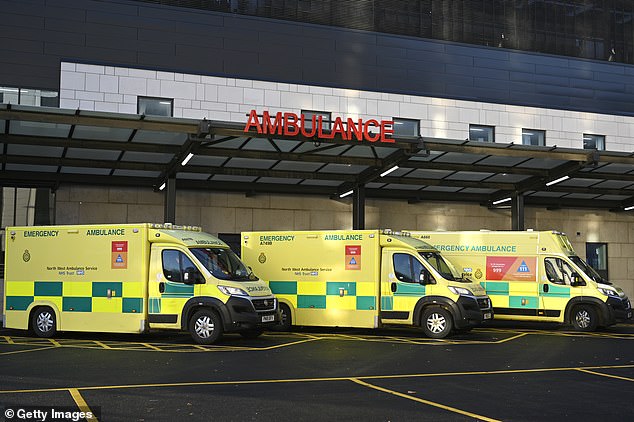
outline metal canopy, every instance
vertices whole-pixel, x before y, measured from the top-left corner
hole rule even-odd
[[[296,136],[271,138],[243,131],[244,125],[239,123],[84,111],[0,104],[0,146],[3,152],[0,168],[0,183],[7,186],[56,187],[63,183],[138,186],[157,189],[168,179],[174,179],[177,188],[241,192],[248,194],[269,193],[324,195],[335,198],[346,191],[362,189],[365,198],[401,199],[414,203],[427,200],[473,202],[492,207],[501,200],[521,197],[525,205],[555,208],[605,208],[618,211],[634,204],[634,153],[491,143],[422,137],[396,139],[394,143],[373,143],[344,140],[336,137],[327,141]],[[181,163],[190,153],[195,155],[185,166]],[[399,168],[385,176],[380,175],[395,166]],[[568,178],[550,186],[546,184],[563,177]]]

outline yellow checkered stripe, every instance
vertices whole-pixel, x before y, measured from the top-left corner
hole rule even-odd
[[[375,282],[344,282],[338,281],[334,282],[304,281],[270,281],[269,286],[274,294],[280,298],[285,298],[298,309],[335,309],[358,310],[373,310],[377,309],[376,286]]]
[[[143,313],[142,283],[104,282],[44,281],[6,282],[6,302],[5,307],[6,311],[25,311],[33,302],[44,301],[52,302],[64,312],[98,312],[121,313]]]

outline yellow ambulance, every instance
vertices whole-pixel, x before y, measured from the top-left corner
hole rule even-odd
[[[76,331],[122,333],[141,333],[151,329],[189,330],[195,343],[212,344],[225,332],[239,332],[245,337],[257,337],[266,325],[276,325],[279,321],[277,301],[266,284],[256,278],[223,241],[194,227],[141,223],[143,224],[10,227],[6,228],[5,281],[3,315],[5,328],[30,329],[39,337],[51,337],[58,331]]]
[[[463,280],[439,252],[426,243],[408,236],[376,230],[359,230],[355,231],[328,231],[242,232],[242,258],[262,280],[266,280],[279,301],[282,318],[281,329],[290,329],[291,325],[374,328],[392,324],[420,326],[426,335],[433,338],[444,338],[454,329],[469,329],[492,317],[490,301],[479,284]]]
[[[607,326],[632,317],[631,304],[622,289],[605,280],[576,254],[566,235],[555,231],[527,231],[410,232],[412,236],[430,243],[450,259],[463,275],[481,284],[491,298],[496,319],[571,323],[575,329],[581,331],[593,331],[599,326]]]

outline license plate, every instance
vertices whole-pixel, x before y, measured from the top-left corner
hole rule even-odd
[[[490,313],[484,313],[484,319],[487,320],[492,318],[492,314]]]
[[[264,315],[266,316],[262,316],[262,322],[273,322],[275,320],[275,316],[273,315]]]

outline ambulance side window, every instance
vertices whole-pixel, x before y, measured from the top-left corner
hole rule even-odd
[[[416,259],[412,255],[400,253],[395,253],[393,256],[393,263],[395,276],[399,281],[411,283],[418,283],[420,279],[420,274],[425,271],[423,265]]]
[[[192,273],[197,271],[193,262],[182,252],[175,250],[164,250],[162,253],[163,274],[167,280],[175,282],[185,282],[183,273],[188,272]]]
[[[571,278],[574,271],[567,262],[560,258],[552,257],[545,257],[544,260],[544,268],[547,279],[551,282],[556,284],[569,285],[571,284]]]

